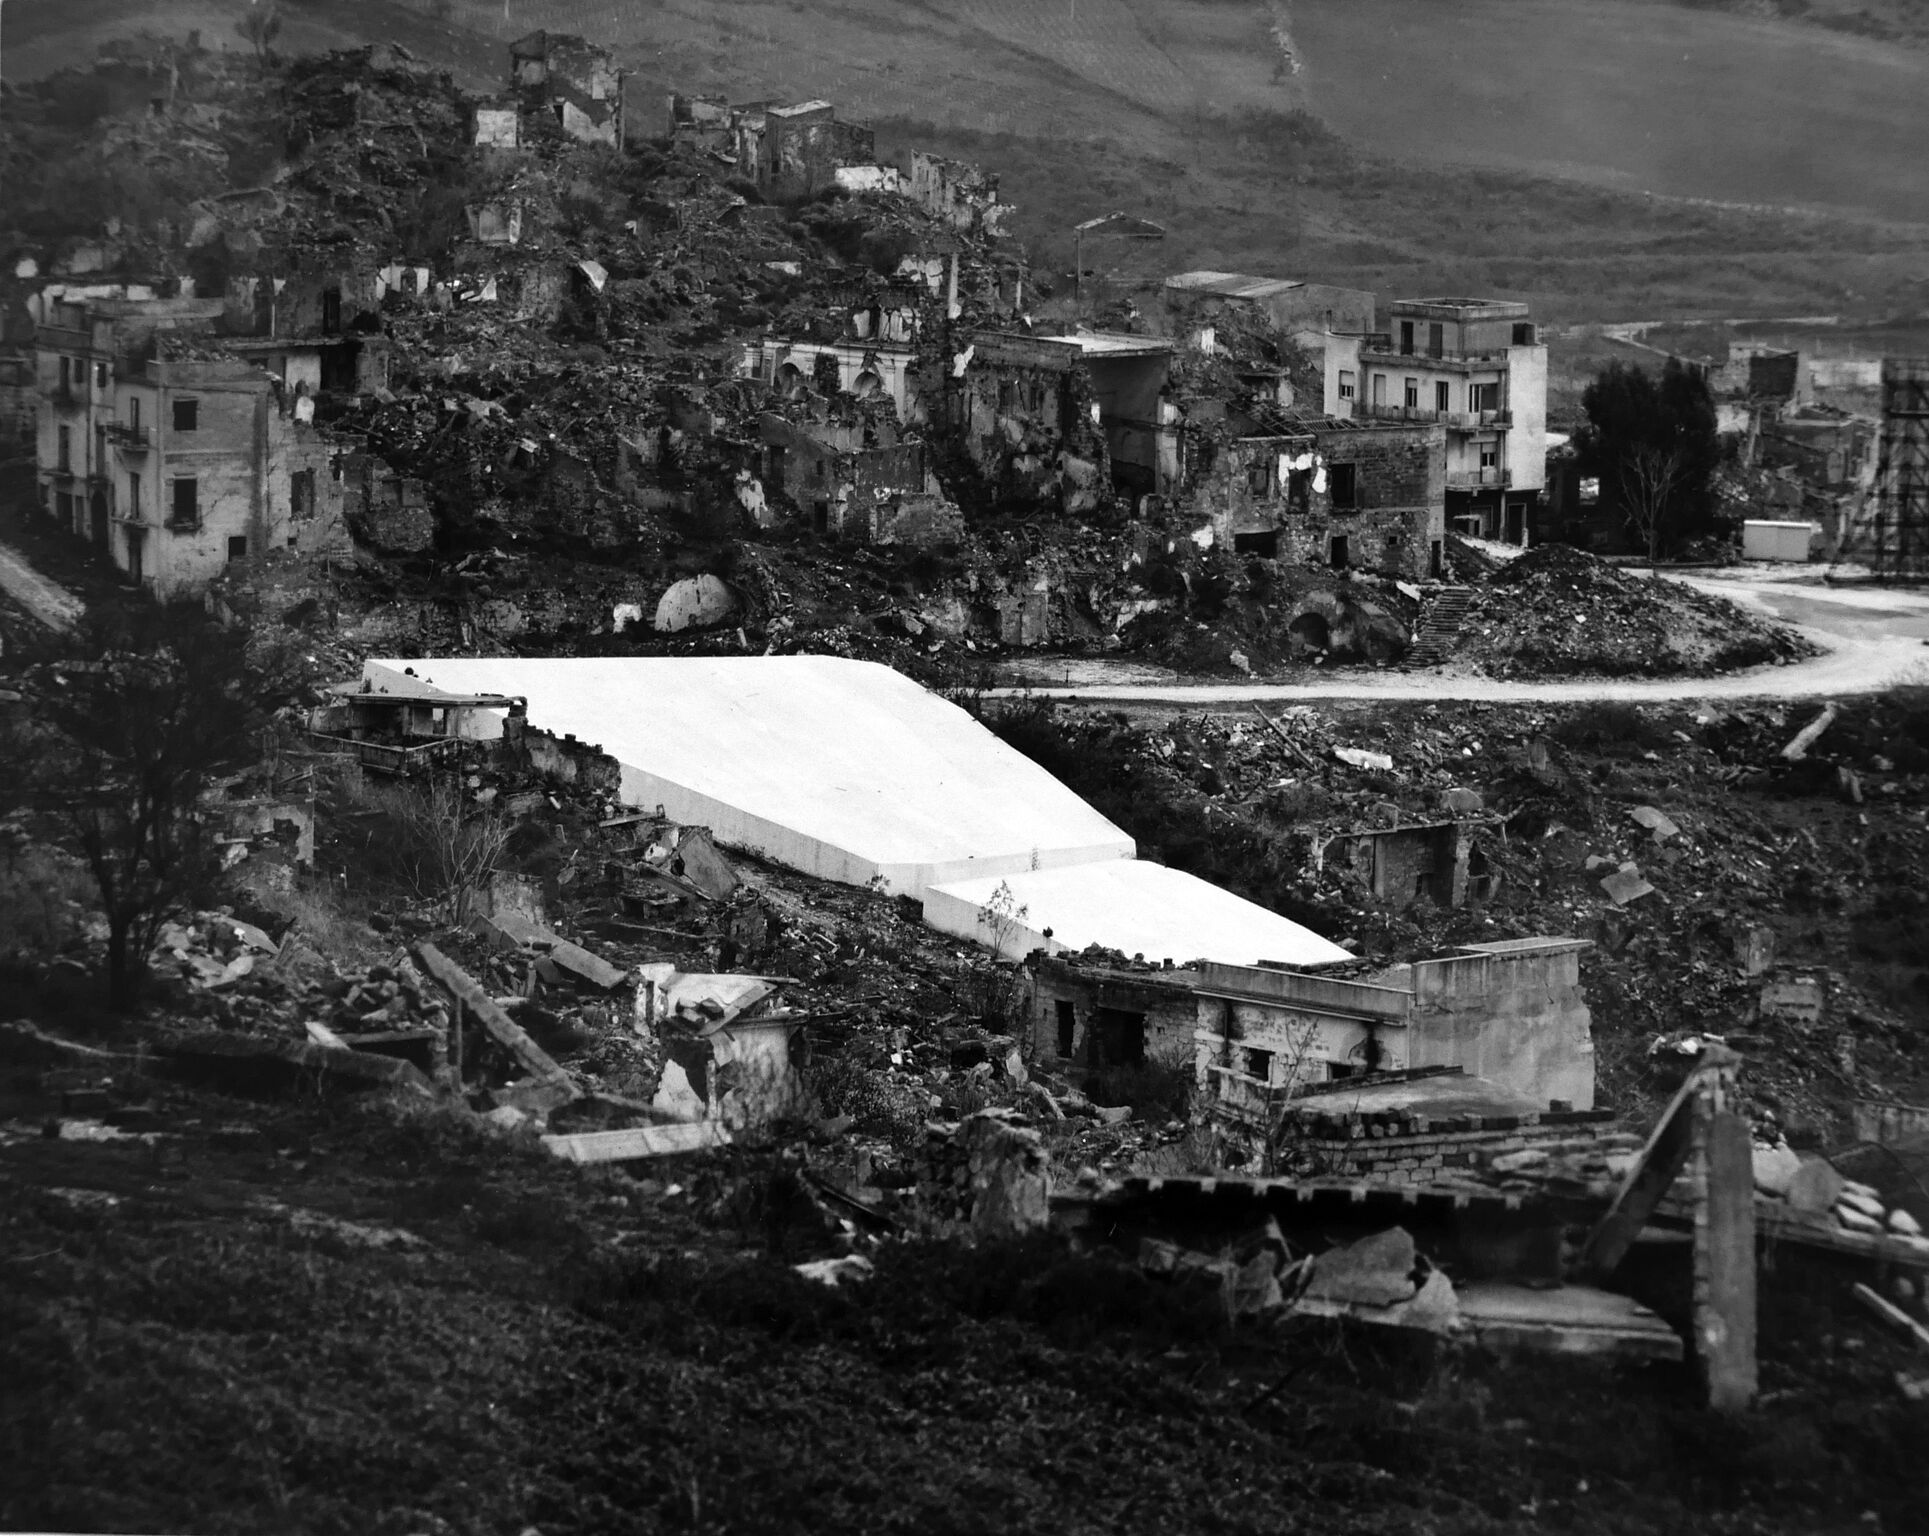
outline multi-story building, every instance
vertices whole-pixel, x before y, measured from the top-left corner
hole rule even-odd
[[[1325,358],[1325,410],[1329,415],[1356,420],[1444,424],[1447,438],[1447,523],[1456,531],[1523,545],[1529,541],[1533,512],[1545,479],[1547,361],[1526,304],[1449,297],[1395,302],[1390,308],[1389,330],[1329,337]]]
[[[224,309],[220,300],[95,301],[59,305],[35,338],[38,384],[37,452],[41,507],[65,528],[94,542],[130,579],[163,595],[197,591],[234,559],[285,547],[311,551],[345,547],[344,492],[338,461],[355,447],[315,426],[308,377],[319,377],[320,357],[299,357],[301,341],[274,342],[282,377],[230,350],[233,344],[211,330]]]

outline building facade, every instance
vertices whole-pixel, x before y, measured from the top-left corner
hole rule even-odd
[[[1462,946],[1451,953],[1353,980],[1312,971],[1206,962],[1183,968],[1096,963],[1038,955],[1031,960],[1031,1048],[1039,1064],[1079,1069],[1182,1059],[1192,1062],[1201,1103],[1209,1115],[1257,1123],[1277,1115],[1290,1099],[1325,1084],[1390,1072],[1453,1067],[1538,1103],[1560,1102],[1577,1111],[1593,1108],[1595,1088],[1591,1016],[1580,984],[1579,955],[1591,946],[1586,941],[1552,937]]]
[[[1447,436],[1447,522],[1450,530],[1517,544],[1527,544],[1545,474],[1547,353],[1523,303],[1449,297],[1395,302],[1390,308],[1389,330],[1328,337],[1325,355],[1325,410],[1332,416],[1361,421],[1442,424]]]
[[[66,530],[91,542],[134,582],[164,596],[201,591],[230,561],[280,548],[319,553],[349,547],[340,465],[350,445],[315,425],[310,378],[321,378],[321,344],[279,341],[258,362],[235,354],[207,329],[221,313],[220,301],[156,300],[62,306],[37,336],[37,472],[41,508]]]

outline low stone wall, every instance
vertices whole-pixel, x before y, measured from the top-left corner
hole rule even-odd
[[[1589,1110],[1494,1116],[1460,1115],[1436,1120],[1405,1114],[1308,1115],[1301,1118],[1282,1146],[1279,1160],[1307,1173],[1389,1182],[1422,1183],[1456,1172],[1477,1170],[1494,1156],[1557,1142],[1570,1142],[1609,1132],[1615,1117],[1611,1111]]]

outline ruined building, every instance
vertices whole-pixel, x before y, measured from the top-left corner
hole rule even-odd
[[[40,399],[36,446],[40,505],[64,528],[97,544],[132,581],[163,593],[198,591],[231,560],[276,549],[324,552],[349,545],[343,465],[360,444],[322,429],[313,418],[329,344],[292,338],[235,340],[212,332],[224,301],[176,299],[58,304],[35,340]]]
[[[796,104],[761,102],[733,106],[721,96],[672,94],[668,102],[668,135],[673,143],[691,146],[737,165],[740,175],[753,182],[761,195],[774,202],[798,202],[836,184],[854,191],[900,191],[903,179],[893,169],[876,166],[875,134],[865,125],[838,120],[832,103],[818,99]],[[867,173],[849,181],[839,175],[847,169]]]
[[[567,133],[586,142],[601,142],[619,150],[624,144],[624,77],[609,50],[594,45],[579,36],[537,30],[510,44],[512,82],[527,100],[551,112]],[[494,124],[495,142],[501,143],[502,126],[499,117]]]
[[[952,361],[953,383],[946,397],[946,422],[980,472],[1003,495],[1020,500],[1041,500],[1058,493],[1067,512],[1089,511],[1104,487],[1130,498],[1155,493],[1177,473],[1176,415],[1162,396],[1173,351],[1170,343],[1157,338],[1091,331],[1055,336],[979,331]]]
[[[1557,1100],[1578,1111],[1594,1105],[1592,1021],[1579,980],[1579,959],[1587,941],[1550,937],[1463,946],[1447,955],[1393,968],[1364,979],[1339,979],[1308,969],[1203,962],[1192,966],[1138,966],[1041,955],[1032,958],[1032,1044],[1039,1063],[1085,1068],[1156,1062],[1190,1062],[1208,1113],[1232,1119],[1271,1117],[1292,1096],[1309,1088],[1384,1072],[1450,1066],[1541,1104]]]
[[[1173,332],[1198,350],[1212,352],[1215,323],[1225,319],[1258,320],[1310,350],[1320,349],[1329,333],[1364,334],[1373,331],[1376,298],[1371,292],[1289,279],[1264,278],[1202,269],[1170,276],[1164,280],[1164,298],[1167,321]]]
[[[1211,542],[1251,556],[1419,579],[1441,574],[1447,494],[1446,430],[1441,424],[1395,424],[1295,415],[1272,408],[1220,410],[1216,401],[1190,401],[1179,433],[1181,472],[1174,490],[1173,517]]]
[[[1524,304],[1454,297],[1399,301],[1390,307],[1390,330],[1329,337],[1325,357],[1325,409],[1329,415],[1359,421],[1441,424],[1446,431],[1447,523],[1453,531],[1525,545],[1545,478],[1547,355]]]

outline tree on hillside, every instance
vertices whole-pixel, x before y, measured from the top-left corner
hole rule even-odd
[[[281,19],[274,1],[253,0],[249,9],[236,24],[236,31],[255,49],[258,60],[265,69],[268,60],[269,48],[281,30]]]
[[[117,1009],[129,1010],[139,1001],[147,957],[162,923],[216,874],[218,851],[201,800],[216,779],[255,760],[270,710],[285,698],[286,679],[250,663],[247,632],[218,625],[197,607],[182,605],[135,611],[91,626],[71,659],[46,663],[31,674],[24,690],[26,728],[10,745],[6,770],[20,775],[31,804],[65,824],[66,837],[93,877],[107,924],[110,999]]]
[[[1625,516],[1652,561],[1664,547],[1709,527],[1713,503],[1712,478],[1720,458],[1714,404],[1705,380],[1671,358],[1658,377],[1637,365],[1613,361],[1584,391],[1582,403],[1588,422],[1578,442],[1582,472],[1599,476],[1605,497]]]

